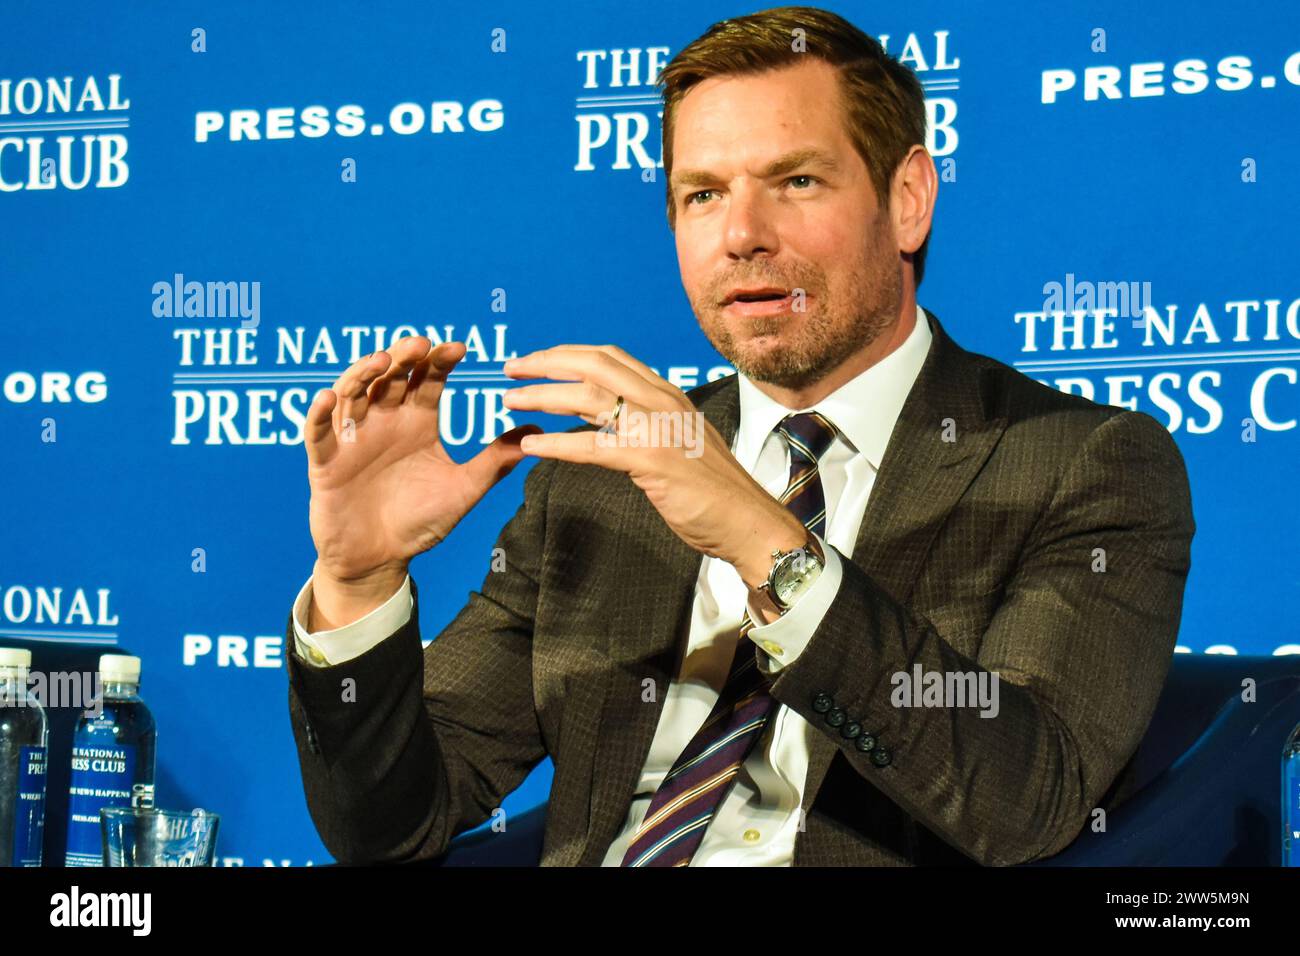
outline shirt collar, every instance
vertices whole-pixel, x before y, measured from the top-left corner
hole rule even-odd
[[[878,470],[896,421],[929,351],[932,335],[926,315],[918,303],[914,328],[902,345],[809,409],[789,409],[767,396],[743,374],[738,374],[740,409],[740,421],[735,452],[738,461],[752,472],[767,438],[781,420],[791,413],[818,410],[834,423],[853,450],[864,455],[874,469]]]

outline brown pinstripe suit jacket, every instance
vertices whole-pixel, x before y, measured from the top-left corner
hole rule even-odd
[[[892,433],[840,591],[802,655],[777,674],[770,693],[816,727],[804,795],[805,827],[795,842],[794,865],[1012,864],[1052,856],[1073,841],[1095,808],[1116,800],[1117,782],[1149,722],[1172,658],[1195,528],[1184,463],[1169,433],[1152,417],[1057,392],[990,358],[961,350],[929,312],[932,346]],[[700,555],[681,543],[624,473],[543,459],[526,476],[524,503],[499,535],[508,570],[492,573],[427,650],[420,647],[417,606],[409,624],[356,660],[316,669],[288,653],[289,707],[308,805],[323,842],[339,862],[401,861],[441,855],[453,836],[482,822],[545,755],[555,761],[542,865],[598,865],[622,825],[660,716],[664,696],[642,703],[643,680],[667,687],[686,642]],[[891,676],[919,664],[928,671],[997,672],[1000,713],[988,719],[975,707],[894,707]],[[691,390],[690,398],[729,441],[739,424],[738,386],[733,376]],[[876,736],[891,759],[882,766],[826,722],[813,703],[822,694]],[[356,702],[341,701],[342,679],[356,681]]]

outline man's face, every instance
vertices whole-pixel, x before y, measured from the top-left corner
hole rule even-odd
[[[805,63],[756,75],[709,78],[690,90],[679,104],[674,128],[672,185],[676,217],[675,237],[683,286],[703,331],[720,354],[751,379],[793,389],[813,384],[871,342],[898,318],[902,295],[900,258],[890,218],[877,202],[867,168],[848,137],[835,67],[810,56]],[[729,301],[733,290],[772,287],[788,294],[764,302]]]

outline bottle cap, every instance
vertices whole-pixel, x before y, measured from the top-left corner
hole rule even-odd
[[[99,658],[99,671],[102,682],[110,682],[139,683],[141,667],[141,658],[129,655],[105,654]]]
[[[30,669],[31,661],[31,651],[27,649],[9,648],[0,648],[0,668],[13,668]]]

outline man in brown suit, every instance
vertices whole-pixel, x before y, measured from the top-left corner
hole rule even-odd
[[[309,808],[326,847],[342,862],[415,860],[440,855],[454,836],[483,822],[544,756],[555,762],[542,856],[543,865],[893,865],[1027,862],[1059,853],[1105,804],[1153,713],[1175,645],[1194,526],[1184,463],[1169,433],[1149,416],[1054,392],[993,359],[963,351],[916,298],[938,184],[924,146],[924,103],[916,78],[840,17],[807,8],[785,8],[716,25],[665,69],[665,174],[683,284],[706,336],[740,372],[685,393],[614,347],[556,346],[507,363],[507,375],[559,381],[508,392],[512,408],[581,416],[586,424],[557,435],[513,428],[468,463],[454,464],[438,441],[438,400],[464,346],[411,337],[357,363],[311,404],[306,431],[316,565],[290,616],[289,706]],[[410,558],[434,546],[525,453],[541,459],[526,478],[524,502],[497,540],[506,561],[423,651]],[[790,51],[791,30],[802,29],[808,53]]]

